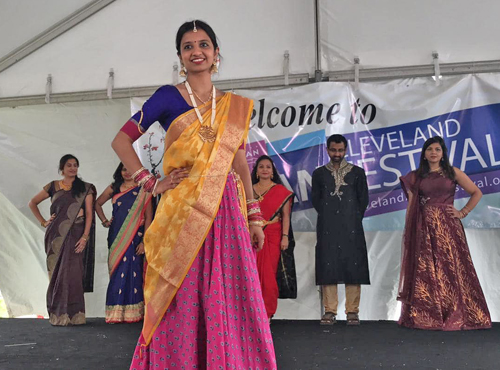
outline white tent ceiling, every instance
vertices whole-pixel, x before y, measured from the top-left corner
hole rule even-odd
[[[305,73],[312,77],[318,65],[323,72],[352,69],[354,56],[360,57],[361,68],[432,64],[432,51],[437,51],[441,62],[471,62],[500,59],[500,51],[493,46],[500,31],[500,26],[495,17],[500,11],[500,3],[493,0],[456,0],[452,2],[441,0],[380,0],[375,2],[370,0],[351,1],[347,0],[257,0],[251,1],[229,0],[116,0],[67,32],[0,73],[0,98],[45,94],[46,75],[53,74],[53,93],[105,90],[110,67],[115,71],[115,88],[128,88],[160,85],[172,82],[172,66],[177,60],[174,44],[176,29],[184,21],[196,18],[204,19],[213,26],[221,41],[221,51],[224,58],[219,80],[258,78],[283,74],[283,55],[286,49],[290,54],[290,73]],[[0,0],[0,34],[13,36],[1,38],[0,47],[0,58],[13,49],[59,20],[90,2],[86,0],[49,0],[41,1],[19,0]],[[315,3],[318,7],[320,50],[319,64],[316,59],[315,20]]]
[[[500,9],[500,2],[493,0],[480,0],[476,1],[462,0],[449,1],[443,0],[380,0],[374,1],[320,0],[321,18],[320,22],[322,62],[322,68],[327,71],[352,68],[354,56],[359,57],[362,66],[368,68],[430,64],[432,60],[432,52],[437,50],[441,63],[469,62],[500,59],[500,49],[495,47],[500,30],[500,24],[497,20]]]
[[[313,3],[300,0],[273,0],[236,1],[134,0],[117,0],[96,14],[0,74],[0,97],[17,96],[44,93],[46,77],[50,72],[53,77],[53,89],[54,93],[88,90],[105,88],[110,68],[115,70],[115,88],[158,85],[172,82],[172,65],[178,60],[174,42],[177,29],[186,20],[201,18],[213,26],[220,40],[221,53],[224,57],[220,75],[220,79],[230,79],[279,75],[283,73],[283,55],[286,49],[291,53],[290,66],[292,71],[310,72],[314,71],[314,20]]]
[[[2,35],[0,42],[0,57],[7,54],[24,43],[38,35],[51,26],[87,4],[90,0],[39,0],[35,1],[31,0],[0,0],[0,35]]]

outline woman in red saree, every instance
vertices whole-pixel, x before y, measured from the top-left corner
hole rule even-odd
[[[60,161],[59,170],[63,176],[63,180],[55,180],[46,185],[29,203],[29,207],[37,219],[46,230],[45,237],[45,245],[47,256],[47,267],[50,281],[47,293],[47,307],[51,324],[56,326],[79,325],[86,323],[85,312],[84,292],[92,292],[93,288],[94,256],[95,231],[94,224],[94,202],[96,191],[93,185],[82,181],[78,176],[79,160],[71,154],[62,157]],[[50,197],[52,202],[50,209],[51,216],[48,221],[42,216],[37,204]]]
[[[402,310],[399,324],[406,327],[430,330],[466,330],[491,328],[491,320],[487,305],[472,261],[461,221],[477,204],[482,196],[481,192],[465,173],[450,165],[445,144],[442,138],[437,136],[426,140],[422,150],[419,168],[401,178],[402,187],[408,198],[408,205],[403,242],[401,273],[398,298],[402,303]],[[453,206],[455,190],[457,184],[464,188],[471,196],[467,204],[459,211]]]
[[[257,264],[263,297],[268,317],[271,318],[275,313],[277,309],[278,298],[296,298],[296,291],[295,268],[293,258],[293,251],[294,243],[291,231],[291,212],[294,194],[283,185],[272,159],[265,155],[258,158],[252,172],[252,179],[254,196],[259,200],[263,216],[265,220],[264,225],[265,240],[263,249],[257,255]],[[280,279],[280,285],[277,284]]]

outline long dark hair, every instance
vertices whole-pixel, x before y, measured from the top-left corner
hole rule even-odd
[[[200,20],[195,20],[186,22],[179,27],[176,37],[176,49],[179,56],[181,53],[181,40],[185,33],[189,32],[194,30],[194,23],[197,29],[201,29],[206,32],[210,39],[214,47],[214,50],[218,48],[218,42],[217,37],[215,33],[211,27],[207,23]]]
[[[122,175],[122,170],[124,166],[122,162],[120,162],[120,163],[115,171],[113,175],[114,182],[111,185],[113,191],[113,195],[120,193],[120,188],[123,183],[124,183],[124,179]]]
[[[85,192],[85,184],[77,175],[72,185],[71,192],[73,197],[77,197],[81,194]],[[73,159],[76,161],[78,168],[79,166],[79,161],[75,156],[70,154],[67,154],[62,157],[61,158],[59,164],[59,170],[62,175],[65,165],[69,160]]]
[[[257,176],[257,170],[260,162],[264,160],[267,160],[271,162],[273,170],[273,174],[272,181],[276,183],[277,184],[283,185],[283,183],[278,173],[274,163],[272,159],[269,156],[265,155],[261,155],[257,160],[253,168],[251,175],[252,180],[252,184],[255,184],[259,182],[259,180]]]
[[[439,136],[435,136],[428,139],[424,144],[421,152],[419,168],[416,171],[417,176],[421,178],[427,177],[429,173],[429,166],[428,162],[425,157],[425,153],[427,149],[431,144],[438,143],[442,150],[442,158],[440,164],[441,167],[445,176],[451,180],[455,180],[455,172],[453,166],[449,163],[448,151],[443,139]]]

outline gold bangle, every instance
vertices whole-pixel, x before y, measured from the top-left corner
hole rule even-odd
[[[262,227],[264,226],[264,222],[262,221],[249,221],[249,225],[252,226],[257,226]]]
[[[81,238],[85,240],[86,241],[88,241],[89,236],[84,234],[83,234]]]
[[[142,136],[145,132],[144,130],[144,132],[142,131],[140,126],[142,122],[143,118],[143,112],[141,109],[140,114],[141,112],[141,116],[137,126],[139,132]]]
[[[136,172],[133,173],[131,177],[133,178],[131,179],[135,179],[135,177],[142,171],[146,169],[145,167],[143,167],[139,168]]]
[[[42,221],[41,224],[42,227],[46,228],[46,224],[45,226],[46,221]]]

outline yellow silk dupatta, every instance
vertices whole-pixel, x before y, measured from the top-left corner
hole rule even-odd
[[[148,263],[146,274],[144,291],[145,305],[145,315],[141,341],[143,345],[149,344],[154,332],[184,279],[199,250],[203,244],[218,210],[229,171],[238,148],[247,136],[250,118],[254,103],[248,99],[227,93],[217,101],[215,122],[213,128],[217,134],[216,139],[213,143],[203,142],[198,135],[201,125],[194,110],[190,110],[176,119],[169,128],[165,136],[164,170],[165,176],[177,168],[191,167],[189,177],[183,181],[175,188],[164,193],[158,206],[154,220],[145,235],[145,250]],[[206,104],[199,109],[205,122],[210,122],[211,104]]]

